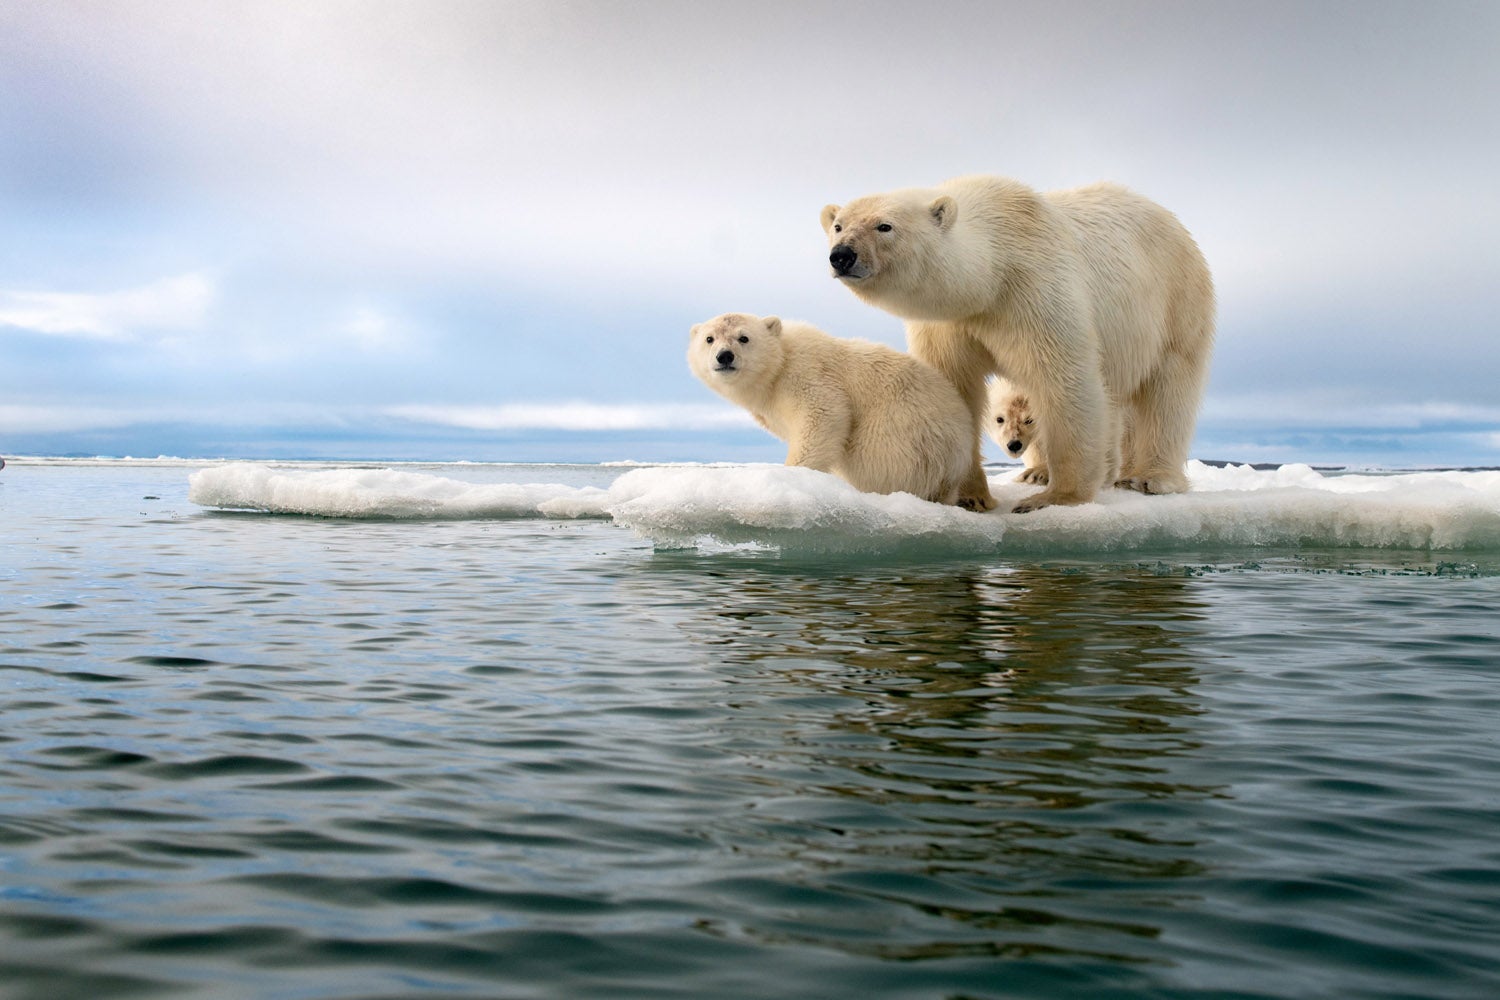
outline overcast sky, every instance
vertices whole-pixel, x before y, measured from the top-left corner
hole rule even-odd
[[[333,454],[440,458],[575,457],[580,426],[622,458],[778,457],[778,446],[690,376],[683,358],[689,325],[729,309],[804,318],[836,334],[903,344],[900,321],[862,304],[829,277],[819,209],[865,193],[979,172],[1010,175],[1044,190],[1111,178],[1173,209],[1202,244],[1219,288],[1219,338],[1196,456],[1245,460],[1500,464],[1500,4],[1493,2],[1008,3],[422,2],[99,2],[4,0],[0,4],[0,452]],[[540,453],[505,453],[521,439],[543,440]]]

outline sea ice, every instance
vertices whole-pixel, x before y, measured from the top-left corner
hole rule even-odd
[[[1325,475],[1303,464],[1258,471],[1248,466],[1215,467],[1194,461],[1187,466],[1193,489],[1177,496],[1146,496],[1126,490],[1104,490],[1094,503],[1022,514],[970,512],[901,495],[862,494],[835,477],[807,469],[772,465],[639,467],[626,470],[606,488],[540,484],[474,484],[432,475],[390,470],[276,470],[255,464],[229,464],[200,470],[190,477],[190,499],[201,506],[351,518],[609,518],[665,549],[703,545],[746,545],[804,553],[1072,553],[1306,546],[1451,550],[1500,548],[1500,472],[1447,471],[1410,473]],[[1003,509],[1038,487],[1014,483],[1010,469],[990,481]]]

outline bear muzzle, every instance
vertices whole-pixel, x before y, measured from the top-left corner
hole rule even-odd
[[[1013,455],[1019,454],[1023,451],[1024,447],[1023,443],[1018,439],[1011,439],[1006,446],[1007,451]]]
[[[716,371],[735,371],[734,363],[735,356],[732,351],[726,349],[719,352],[715,357],[717,364]]]
[[[829,262],[835,277],[839,278],[859,279],[868,276],[868,268],[861,265],[857,252],[852,246],[842,243],[835,246],[831,251],[829,257]]]

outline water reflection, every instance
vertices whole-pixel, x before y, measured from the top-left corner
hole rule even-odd
[[[752,666],[831,691],[860,695],[860,706],[847,706],[841,718],[892,735],[917,726],[973,727],[1015,733],[1037,732],[1087,720],[1094,733],[1078,733],[1082,761],[1095,759],[1107,733],[1162,736],[1141,757],[1193,748],[1183,723],[1200,713],[1193,696],[1199,665],[1210,657],[1205,641],[1207,609],[1191,592],[1196,580],[1128,569],[978,568],[961,573],[861,573],[835,577],[743,567],[734,572],[714,571],[698,577],[698,613],[681,624],[723,664]]]
[[[1039,947],[1121,959],[1119,940],[1153,938],[1157,928],[1139,920],[1139,893],[1149,893],[1154,905],[1173,906],[1172,881],[1202,872],[1192,803],[1219,792],[1192,780],[1203,739],[1195,690],[1205,661],[1208,610],[1194,592],[1200,581],[1133,568],[997,567],[889,572],[815,573],[758,564],[697,571],[697,609],[680,624],[738,686],[761,693],[758,700],[737,695],[743,726],[760,725],[780,737],[758,747],[767,792],[731,834],[784,862],[798,861],[790,882],[909,906],[909,923],[878,943],[881,955],[915,958],[944,953],[1028,954]],[[771,906],[747,932],[765,936],[817,934],[803,917]],[[878,945],[834,935],[825,944],[856,951]]]

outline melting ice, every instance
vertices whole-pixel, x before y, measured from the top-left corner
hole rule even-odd
[[[1248,466],[1215,467],[1194,461],[1187,466],[1193,488],[1181,495],[1155,496],[1106,489],[1094,503],[1022,514],[969,512],[903,495],[862,494],[835,477],[806,469],[773,465],[641,467],[624,472],[605,488],[551,484],[476,484],[427,474],[390,470],[278,470],[256,464],[232,464],[200,470],[190,477],[190,500],[206,507],[351,518],[601,518],[629,528],[661,548],[748,545],[801,553],[1076,553],[1302,546],[1455,550],[1500,548],[1500,471],[1324,475],[1304,464],[1259,471]],[[1037,487],[1013,483],[1013,469],[990,479],[1003,510]]]

